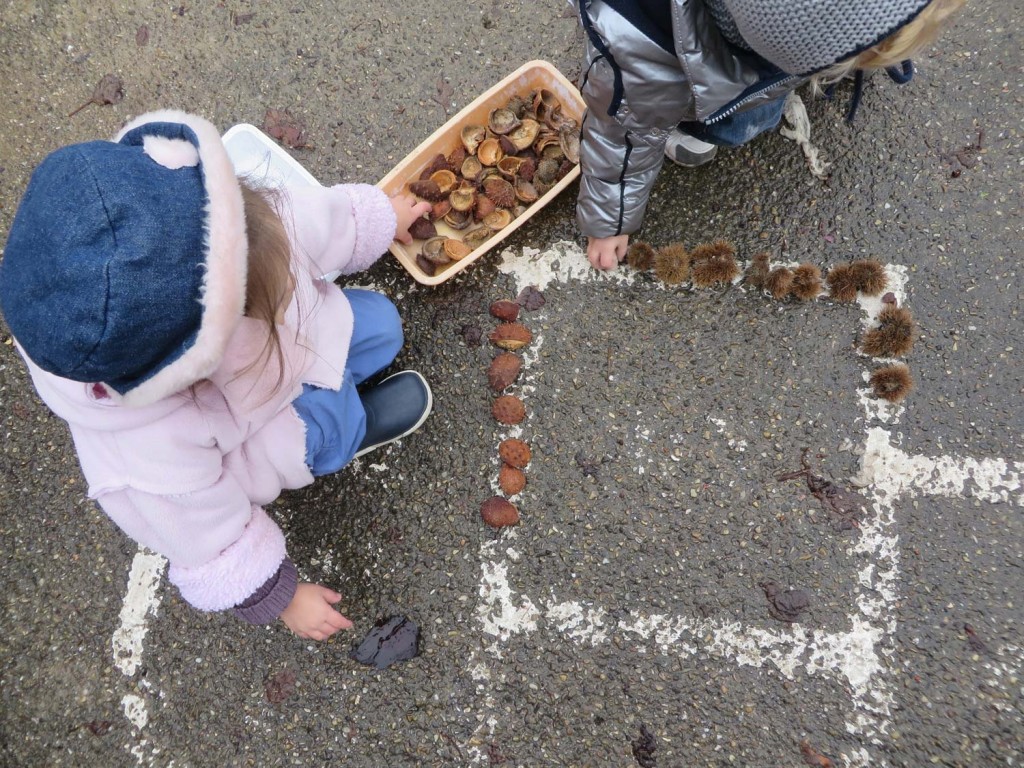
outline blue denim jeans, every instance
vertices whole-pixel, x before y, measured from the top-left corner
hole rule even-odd
[[[743,145],[761,133],[775,128],[781,120],[785,101],[785,97],[764,104],[747,111],[739,112],[714,123],[709,124],[686,121],[678,125],[680,130],[702,141],[722,146],[733,147]]]
[[[354,325],[343,381],[338,391],[303,384],[303,392],[292,404],[306,426],[306,462],[315,477],[338,471],[352,460],[366,433],[366,416],[357,389],[359,384],[391,364],[401,348],[404,340],[400,317],[394,304],[382,294],[361,289],[344,289],[353,311]]]

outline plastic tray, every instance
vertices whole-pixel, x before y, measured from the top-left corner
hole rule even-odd
[[[469,104],[437,130],[396,166],[377,185],[390,196],[405,191],[408,183],[418,178],[423,169],[440,153],[447,155],[459,145],[461,127],[471,124],[486,124],[490,110],[504,106],[513,95],[523,95],[540,88],[550,90],[558,97],[566,114],[581,122],[585,105],[577,88],[549,62],[537,60],[527,63],[503,79]],[[579,165],[509,224],[464,258],[447,266],[439,274],[429,275],[416,264],[416,256],[423,244],[420,240],[407,245],[394,241],[389,249],[416,281],[425,285],[437,285],[458,274],[500,243],[576,179],[580,174]],[[437,224],[438,234],[450,235],[454,233],[445,223]]]
[[[251,124],[242,123],[233,126],[224,133],[222,140],[236,173],[262,186],[274,187],[303,185],[322,186],[314,176],[273,139]],[[336,271],[323,275],[321,279],[332,282],[342,273]]]
[[[237,174],[254,179],[258,183],[276,187],[284,185],[306,184],[314,186],[321,186],[317,179],[274,140],[253,125],[244,123],[233,126],[224,133],[222,140]]]

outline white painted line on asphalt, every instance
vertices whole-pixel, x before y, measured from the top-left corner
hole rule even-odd
[[[112,638],[114,663],[123,674],[129,677],[133,677],[142,662],[143,642],[148,630],[146,619],[150,613],[154,613],[159,603],[158,589],[166,562],[165,558],[140,548],[133,559],[128,577],[128,585],[119,617],[120,623]]]
[[[872,562],[859,573],[858,613],[851,616],[848,632],[809,632],[797,624],[785,630],[770,631],[737,623],[635,612],[609,626],[605,608],[591,602],[546,600],[540,606],[512,589],[508,570],[521,558],[513,546],[515,530],[507,532],[504,555],[498,552],[499,541],[485,543],[479,552],[482,572],[476,616],[483,633],[494,640],[485,648],[488,658],[472,652],[468,665],[482,700],[481,724],[467,751],[476,764],[488,758],[481,746],[495,731],[493,684],[504,680],[504,671],[490,659],[501,660],[502,646],[513,634],[538,631],[543,624],[578,644],[600,645],[617,635],[632,640],[638,653],[645,653],[651,640],[662,654],[694,655],[699,641],[703,650],[737,665],[760,667],[770,664],[790,679],[801,666],[807,673],[829,675],[845,681],[852,690],[853,712],[846,729],[871,745],[886,733],[894,695],[884,675],[880,646],[896,629],[891,609],[898,596],[899,553],[892,506],[901,495],[974,496],[988,502],[1024,502],[1021,493],[1022,463],[996,459],[910,456],[894,446],[891,432],[872,423],[897,424],[904,407],[875,399],[866,388],[859,390],[867,427],[860,481],[869,486],[864,492],[874,508],[874,518],[863,523],[854,551],[870,556]],[[167,560],[140,548],[132,563],[118,628],[112,638],[115,664],[129,679],[141,666],[148,616],[156,611],[160,601],[158,590]],[[622,284],[632,282],[633,274],[624,268],[611,273],[594,272],[576,243],[562,242],[543,252],[526,248],[520,256],[506,250],[501,271],[514,275],[520,288],[532,285],[542,290],[552,283],[582,280]],[[139,732],[149,723],[145,699],[131,692],[121,699],[125,716]],[[902,302],[906,281],[905,268],[887,267],[891,288]],[[844,757],[846,765],[868,765],[873,760],[865,747]],[[882,307],[878,299],[861,300],[866,327]],[[524,366],[525,375],[536,360],[543,339],[538,337]],[[719,435],[728,431],[726,421],[709,415]],[[145,758],[141,741],[131,749],[141,765]],[[533,391],[527,374],[521,384],[524,396]],[[729,448],[742,453],[748,446],[729,440]],[[506,436],[520,436],[523,428],[510,428]]]
[[[144,639],[148,631],[147,618],[157,610],[160,600],[158,591],[167,562],[165,558],[140,547],[134,557],[129,571],[127,588],[119,618],[120,622],[112,637],[112,647],[115,666],[128,678],[132,678],[142,664]],[[146,700],[136,693],[127,693],[122,698],[121,705],[125,718],[133,725],[137,737],[148,724],[148,711]],[[142,749],[147,741],[141,740],[133,744],[126,744],[125,748],[135,756],[139,765],[143,764],[145,757]],[[147,687],[143,680],[140,687]]]
[[[520,554],[508,545],[504,557],[497,552],[498,542],[486,542],[480,552],[482,576],[476,615],[482,631],[494,639],[484,650],[500,662],[503,646],[513,634],[536,631],[544,623],[575,642],[597,645],[617,634],[637,640],[635,651],[644,654],[651,638],[662,654],[695,655],[699,641],[701,649],[741,666],[773,666],[790,679],[801,666],[807,673],[829,675],[846,682],[851,691],[852,707],[846,730],[860,739],[862,746],[842,758],[847,766],[867,766],[874,760],[866,747],[879,743],[889,728],[894,696],[891,682],[885,677],[884,644],[897,628],[893,608],[898,597],[899,553],[894,504],[904,494],[961,497],[969,494],[989,502],[1010,502],[1021,489],[1021,463],[997,459],[909,456],[894,446],[892,433],[874,423],[898,424],[905,407],[875,398],[867,388],[857,390],[864,412],[865,438],[859,482],[875,514],[863,522],[853,552],[864,554],[871,564],[858,573],[857,613],[848,616],[850,630],[838,632],[808,631],[797,624],[784,630],[770,631],[734,623],[637,612],[609,627],[605,624],[606,610],[592,602],[548,600],[541,609],[526,594],[517,596],[510,583],[509,560],[516,562]],[[623,268],[609,274],[595,272],[576,243],[560,242],[545,251],[525,247],[521,255],[507,248],[500,269],[517,280],[517,291],[531,285],[541,290],[556,281],[577,280],[618,283],[631,282],[634,273]],[[902,307],[906,294],[907,268],[890,264],[886,269],[889,291]],[[882,306],[881,297],[859,297],[863,327],[871,327]],[[492,675],[504,680],[502,669],[482,660],[473,652],[474,678],[481,682]],[[483,719],[472,741],[479,743],[493,739],[494,717]],[[725,421],[708,415],[720,434],[728,430]],[[507,544],[517,538],[514,529],[503,536]],[[476,762],[481,762],[485,753],[471,750]],[[524,379],[529,380],[529,367],[524,365]]]
[[[869,429],[862,462],[863,468],[856,482],[872,485],[877,493],[892,499],[905,495],[956,497],[972,496],[988,503],[1010,503],[1024,507],[1024,495],[1021,491],[1024,474],[1024,463],[1007,461],[1001,458],[978,459],[952,456],[931,457],[907,454],[891,443],[891,437],[886,430],[877,427]]]

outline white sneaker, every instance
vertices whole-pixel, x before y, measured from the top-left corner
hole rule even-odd
[[[694,168],[707,163],[714,159],[718,149],[716,145],[704,142],[685,133],[677,128],[672,131],[665,145],[665,154],[673,162],[683,167]]]

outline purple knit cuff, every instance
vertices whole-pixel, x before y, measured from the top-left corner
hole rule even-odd
[[[286,557],[282,562],[277,572],[242,603],[230,609],[235,616],[251,624],[268,624],[278,618],[291,601],[295,593],[298,581],[296,568],[290,559]]]
[[[354,251],[351,259],[344,269],[344,273],[351,274],[368,269],[387,251],[396,234],[397,218],[390,200],[385,193],[375,186],[366,184],[343,185],[351,200],[355,216],[356,236]]]

